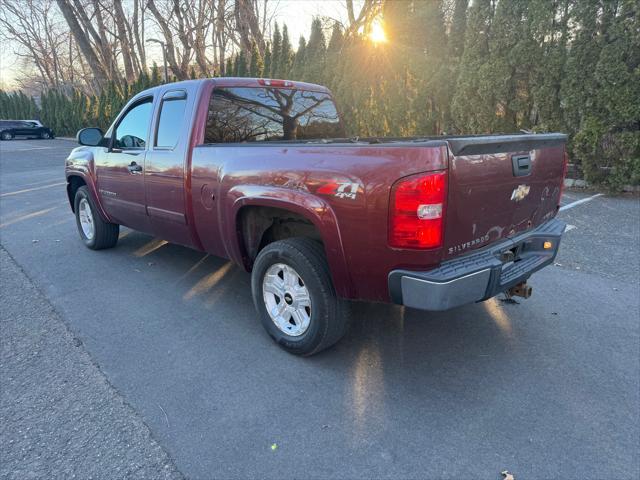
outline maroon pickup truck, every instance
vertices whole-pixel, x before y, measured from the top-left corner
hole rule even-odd
[[[92,250],[115,246],[121,225],[230,260],[251,272],[253,299],[263,325],[272,338],[290,353],[311,355],[337,342],[348,329],[347,299],[390,302],[425,310],[443,310],[491,298],[501,292],[527,297],[532,291],[525,283],[532,273],[554,261],[565,224],[556,218],[565,174],[565,134],[529,134],[403,138],[345,138],[340,116],[328,90],[320,85],[270,79],[216,78],[162,85],[137,94],[126,106],[106,133],[92,127],[78,132],[79,143],[66,160],[67,193],[82,241]]]

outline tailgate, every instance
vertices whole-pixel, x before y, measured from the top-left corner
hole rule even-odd
[[[487,136],[455,138],[449,139],[449,189],[444,242],[444,258],[450,258],[512,236],[542,224],[556,215],[564,176],[564,157],[566,134],[533,134],[529,135]]]

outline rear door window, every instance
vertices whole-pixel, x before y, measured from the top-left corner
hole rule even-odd
[[[166,93],[163,97],[161,105],[155,147],[166,149],[173,149],[177,144],[183,123],[187,99],[186,92],[182,91],[172,91]]]
[[[344,130],[331,96],[327,93],[301,90],[263,87],[214,88],[210,101],[205,136],[205,143],[225,143],[319,139],[344,137]]]

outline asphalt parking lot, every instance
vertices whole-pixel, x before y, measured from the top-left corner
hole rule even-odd
[[[80,243],[64,187],[63,162],[74,143],[66,140],[0,142],[0,234],[5,272],[15,267],[2,285],[3,316],[0,419],[2,473],[10,478],[70,476],[71,471],[83,477],[150,476],[154,466],[167,477],[210,478],[499,478],[503,469],[519,478],[638,478],[640,474],[640,205],[638,198],[601,196],[559,213],[569,225],[556,264],[532,276],[533,297],[511,305],[496,299],[442,313],[428,313],[389,305],[354,303],[352,330],[339,345],[319,355],[302,360],[275,347],[257,320],[251,300],[249,276],[225,261],[122,228],[117,248],[93,253]],[[59,384],[52,385],[63,403],[66,395],[87,399],[86,409],[104,409],[104,415],[48,408],[34,382],[14,380],[16,369],[30,371],[42,364],[84,367],[85,391]],[[29,298],[41,305],[31,316],[56,317],[47,339],[60,342],[35,364],[23,344],[25,329],[15,304],[29,305]],[[74,444],[73,440],[84,427],[113,441]],[[71,457],[71,470],[39,459],[64,458],[73,448],[85,454]],[[594,194],[568,191],[562,202],[566,205]],[[139,462],[140,469],[108,471],[110,465]],[[118,445],[127,445],[134,459],[112,456]],[[67,347],[78,349],[78,363],[64,358]],[[99,405],[89,401],[93,396],[107,399]],[[24,433],[34,423],[38,430]],[[32,328],[46,328],[46,321]]]

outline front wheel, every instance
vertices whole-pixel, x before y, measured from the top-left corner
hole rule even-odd
[[[48,132],[44,131],[40,133],[40,139],[50,139],[51,137],[51,136]]]
[[[271,243],[261,251],[255,261],[252,273],[252,290],[254,303],[266,331],[282,348],[291,353],[299,355],[312,355],[333,345],[343,337],[348,328],[348,306],[346,301],[337,297],[331,278],[322,245],[308,238],[292,238]]]
[[[77,227],[81,238],[84,244],[89,248],[95,250],[110,248],[116,245],[119,235],[119,225],[104,221],[98,212],[86,186],[81,186],[77,191],[75,195],[74,205]]]

